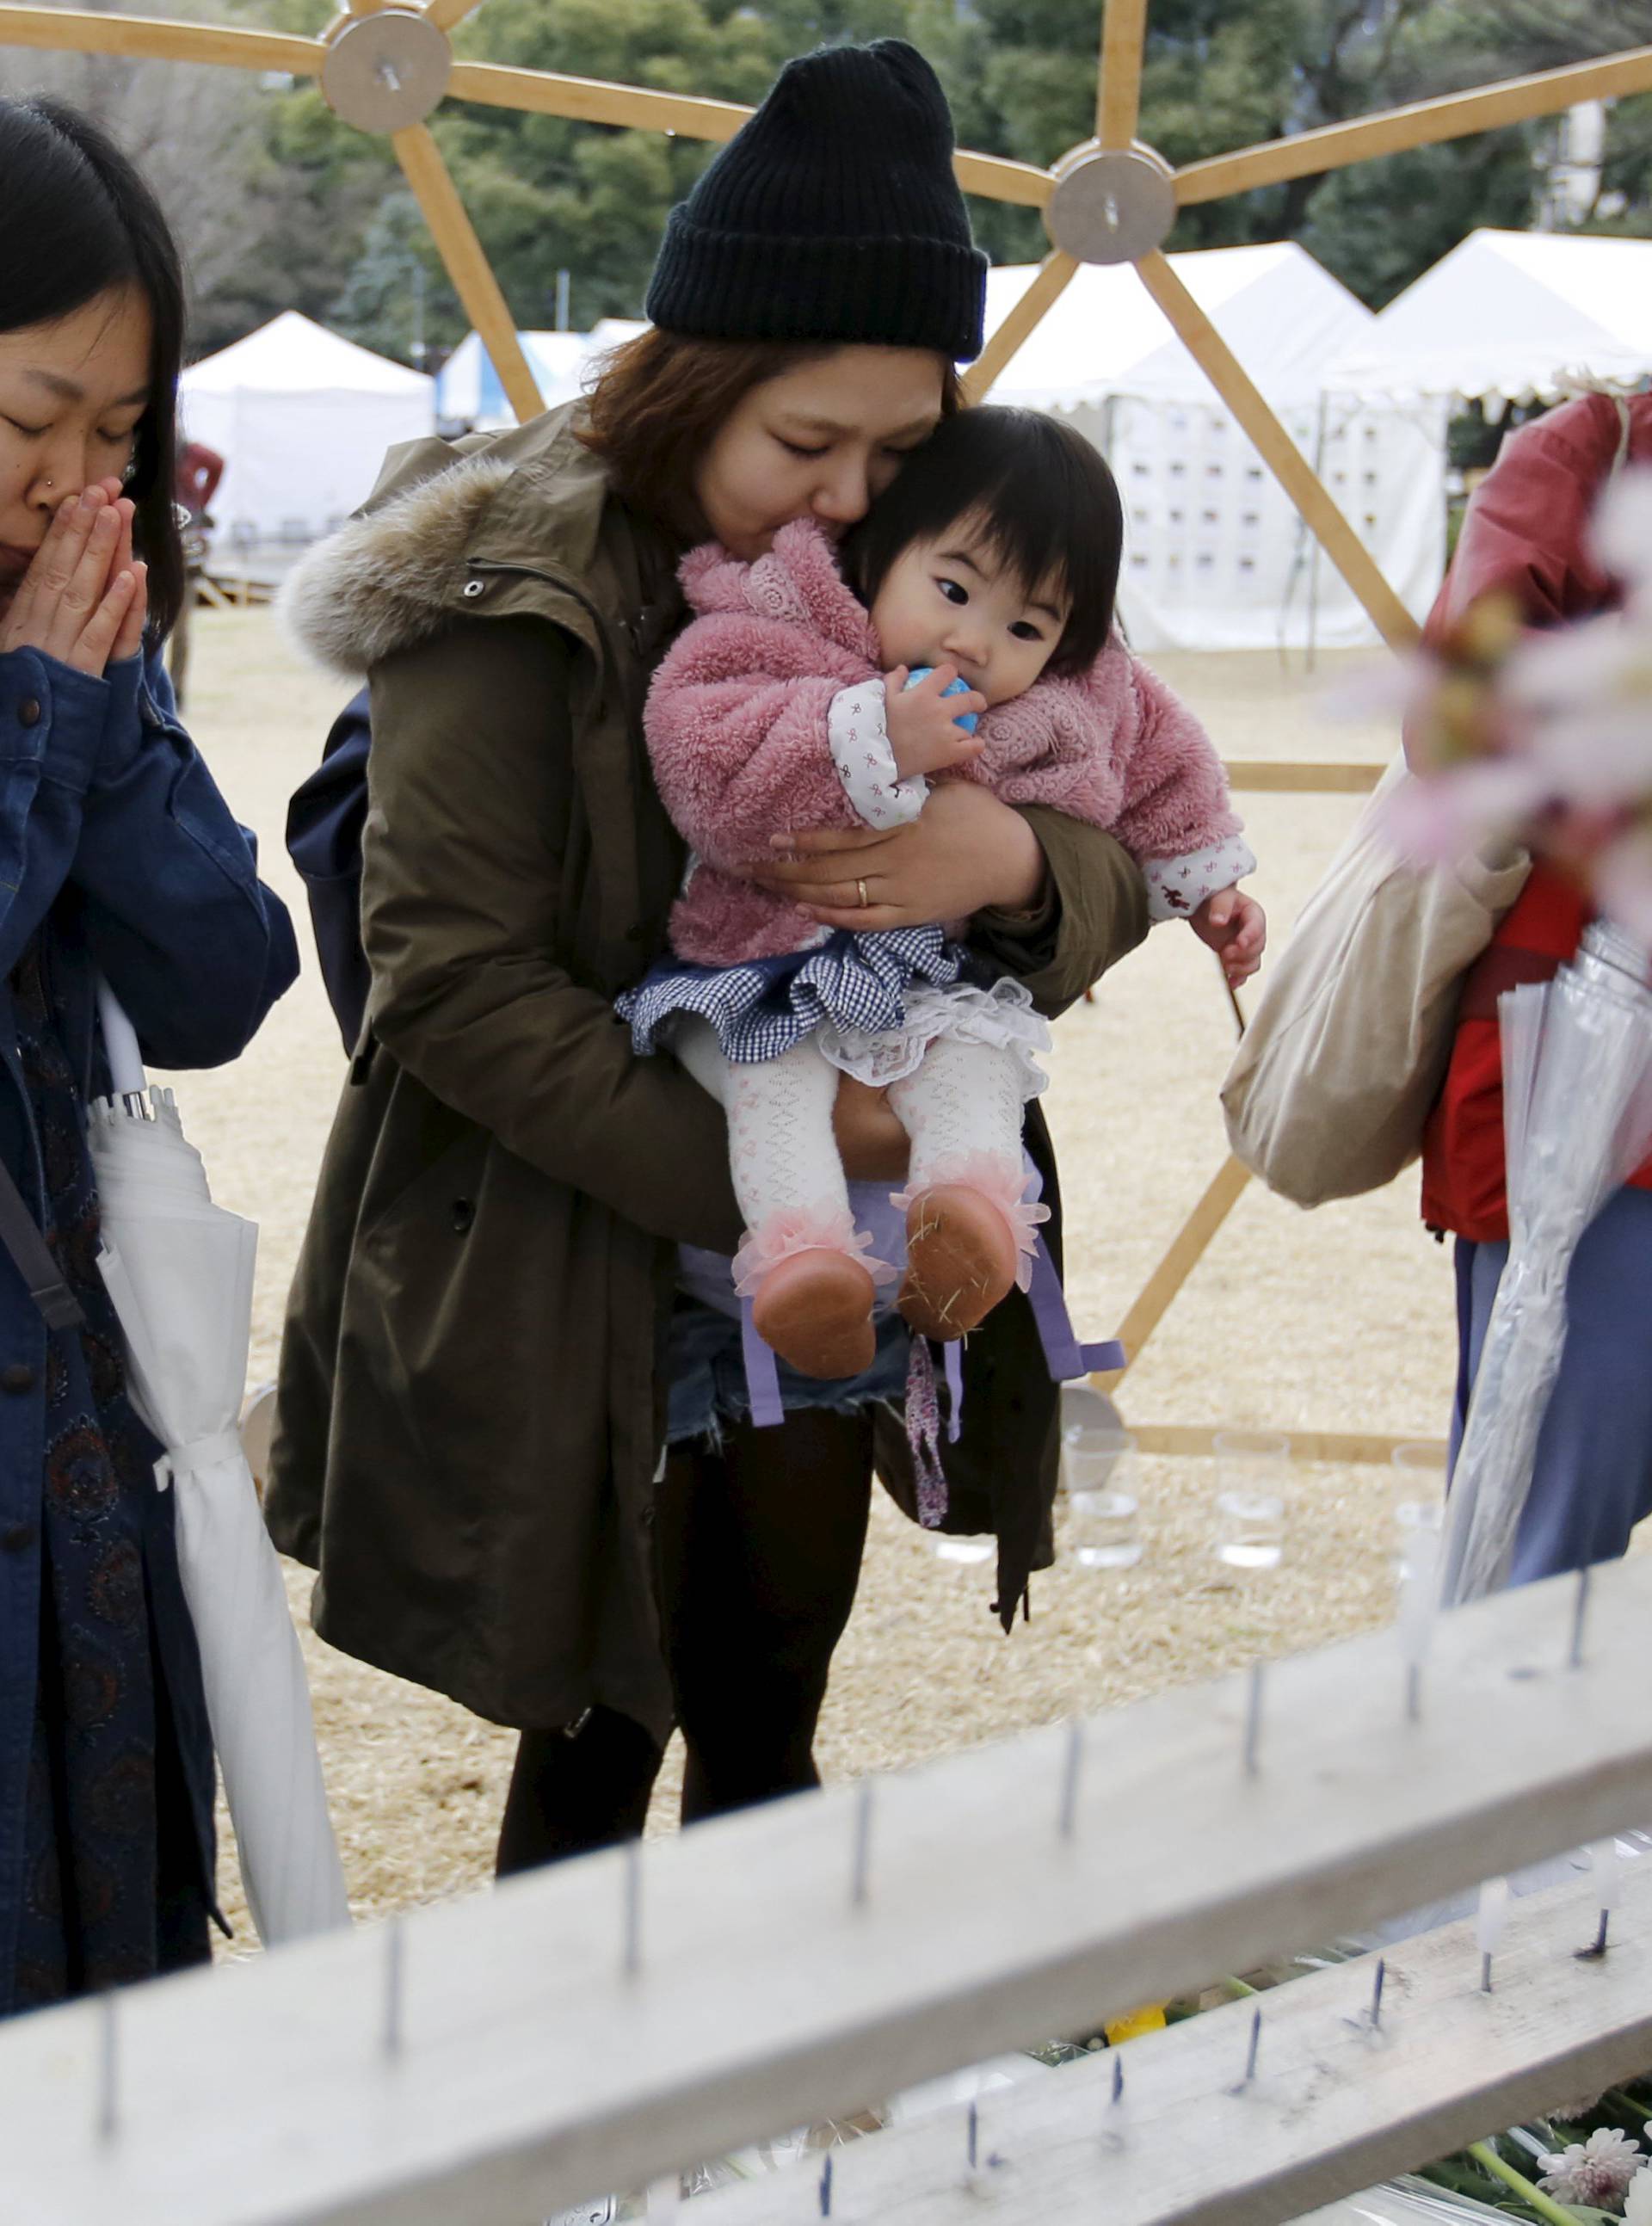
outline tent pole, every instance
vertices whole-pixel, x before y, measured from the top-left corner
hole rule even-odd
[[[1306,670],[1311,673],[1317,670],[1317,630],[1319,608],[1321,545],[1317,535],[1309,534],[1310,544],[1306,651]],[[1327,397],[1322,386],[1318,401],[1313,467],[1315,477],[1324,483],[1327,432]]]

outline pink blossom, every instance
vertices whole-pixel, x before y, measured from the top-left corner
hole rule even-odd
[[[1652,470],[1638,468],[1623,473],[1610,487],[1597,509],[1591,534],[1595,553],[1609,571],[1621,580],[1643,589],[1652,583]]]
[[[1571,2145],[1564,2152],[1542,2158],[1545,2172],[1538,2184],[1541,2190],[1563,2202],[1602,2208],[1614,2208],[1624,2198],[1645,2159],[1636,2144],[1619,2129],[1603,2129],[1592,2134],[1585,2143]]]
[[[1549,798],[1541,772],[1517,758],[1493,758],[1471,761],[1443,773],[1404,781],[1391,794],[1388,811],[1388,827],[1398,849],[1416,864],[1453,863],[1478,851],[1486,843],[1514,835]]]
[[[1602,910],[1652,950],[1652,829],[1642,824],[1616,838],[1598,853],[1592,865],[1592,881]]]

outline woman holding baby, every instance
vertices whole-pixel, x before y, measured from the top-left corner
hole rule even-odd
[[[934,74],[910,47],[887,41],[796,61],[671,219],[647,302],[654,328],[613,359],[590,399],[456,455],[435,442],[398,454],[365,515],[302,569],[291,611],[311,647],[372,684],[372,746],[361,914],[372,989],[295,1284],[283,1356],[270,1515],[278,1544],[316,1565],[315,1625],[330,1642],[523,1730],[499,1856],[511,1871],[637,1834],[672,1726],[685,1733],[689,1820],[815,1784],[812,1736],[859,1573],[874,1469],[915,1509],[914,1349],[967,1323],[924,1318],[910,1276],[877,1275],[863,1205],[900,1186],[928,1123],[879,1085],[878,1045],[905,1027],[905,1054],[972,1119],[976,1075],[991,1068],[994,1123],[912,1190],[924,1232],[946,1205],[975,1293],[957,1441],[940,1445],[948,1527],[996,1533],[1005,1626],[1051,1553],[1058,1396],[1019,1269],[1036,1222],[1059,1261],[1055,1171],[1032,1094],[1042,1028],[1178,901],[1112,827],[1137,807],[1153,854],[1190,865],[1180,901],[1238,978],[1256,963],[1261,918],[1231,887],[1243,848],[1188,716],[1115,644],[1083,578],[1013,531],[951,535],[944,582],[912,576],[911,641],[947,658],[903,701],[908,647],[885,656],[845,551],[905,462],[960,406],[955,366],[980,349],[985,274],[951,171],[951,126]],[[924,598],[956,595],[1035,658],[1005,654],[1002,689],[944,694],[988,667]],[[651,675],[721,598],[741,615],[734,666],[678,662],[649,703]],[[778,1362],[778,1426],[753,1419],[737,1281]],[[1019,790],[993,772],[999,705],[1020,713],[1045,688]],[[753,1109],[747,1092],[781,1058],[802,1096]],[[993,1159],[1005,1210],[968,1178],[978,1142]],[[1117,743],[1107,779],[1090,781],[1098,721]],[[958,712],[982,718],[980,750],[959,744]]]

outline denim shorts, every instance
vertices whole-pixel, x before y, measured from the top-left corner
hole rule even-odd
[[[747,1419],[750,1411],[740,1320],[679,1294],[669,1331],[667,1439],[670,1443],[717,1437],[728,1424]],[[899,1409],[904,1403],[911,1335],[902,1318],[893,1313],[878,1323],[876,1351],[870,1368],[847,1379],[821,1379],[800,1375],[778,1360],[777,1369],[782,1403],[787,1411],[811,1408],[848,1412],[869,1403],[885,1402]]]

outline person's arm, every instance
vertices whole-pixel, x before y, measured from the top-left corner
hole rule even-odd
[[[214,1065],[237,1054],[296,970],[296,951],[283,907],[257,882],[251,840],[236,825],[176,718],[158,652],[142,656],[146,576],[131,552],[132,506],[110,480],[63,502],[0,627],[0,968],[8,972],[60,894],[77,900],[91,957],[130,1013],[148,1059],[163,1065]]]
[[[1046,806],[1027,805],[1015,812],[1037,841],[1044,868],[1043,889],[1032,908],[1017,913],[991,906],[973,914],[969,936],[970,945],[994,965],[1024,983],[1039,1010],[1052,1018],[1076,1002],[1102,975],[1144,940],[1149,927],[1147,887],[1139,867],[1113,835]]]
[[[1166,684],[1116,641],[1103,658],[1090,684],[1110,703],[1116,700],[1119,756],[1124,770],[1124,798],[1114,830],[1133,855],[1142,861],[1153,921],[1190,917],[1212,894],[1229,890],[1257,865],[1232,804],[1224,766],[1202,723]]]
[[[971,780],[937,781],[918,820],[889,831],[793,833],[784,838],[785,853],[746,867],[750,876],[797,902],[824,925],[867,932],[969,919],[971,942],[993,964],[1024,981],[1043,1010],[1058,1012],[1144,938],[1147,930],[1147,889],[1139,868],[1112,836],[1040,805],[1013,809]],[[869,902],[859,902],[862,881]]]
[[[112,666],[98,687],[105,700],[105,720],[80,805],[80,821],[68,879],[79,894],[89,953],[134,1023],[147,1062],[165,1068],[207,1068],[237,1058],[300,970],[296,943],[285,906],[257,877],[255,838],[237,822],[176,716],[170,684],[158,648]]]
[[[852,660],[799,624],[746,614],[715,613],[695,620],[663,659],[651,686],[645,724],[657,785],[674,824],[697,855],[711,865],[735,873],[781,829],[893,825],[918,817],[927,791],[922,781],[901,783],[884,735],[883,682],[858,677]]]
[[[639,1058],[607,995],[575,979],[560,952],[561,837],[572,775],[569,646],[548,624],[525,620],[462,620],[436,639],[390,658],[372,671],[370,807],[364,843],[363,936],[373,979],[368,1014],[374,1034],[398,1063],[448,1105],[488,1129],[520,1158],[662,1237],[732,1252],[741,1228],[729,1175],[722,1110],[669,1057]]]
[[[1473,602],[1492,591],[1512,595],[1528,622],[1539,627],[1558,624],[1601,607],[1611,585],[1589,551],[1590,521],[1617,445],[1616,420],[1610,400],[1594,397],[1509,435],[1491,470],[1469,501],[1450,569],[1425,626],[1425,640],[1432,646],[1452,632]]]

